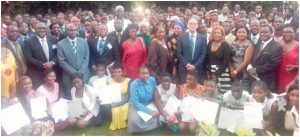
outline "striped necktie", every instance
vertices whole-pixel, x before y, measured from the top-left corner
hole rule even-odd
[[[74,40],[70,43],[72,43],[72,49],[74,54],[76,54],[76,45]]]

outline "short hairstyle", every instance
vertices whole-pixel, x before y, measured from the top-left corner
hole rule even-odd
[[[222,36],[222,37],[221,41],[224,42],[225,38],[225,31],[223,27],[221,26],[216,26],[212,28],[211,34],[209,38],[209,41],[213,41],[214,40],[213,35],[213,33],[217,30],[221,30]]]
[[[60,24],[56,22],[51,24],[50,23],[49,29],[51,30],[54,25],[58,24],[58,25]]]
[[[242,85],[240,81],[239,80],[235,80],[231,85],[231,87],[242,87]]]
[[[144,69],[149,70],[147,66],[146,66],[143,65],[139,67],[138,72],[139,72]]]
[[[168,72],[164,72],[161,76],[161,78],[166,77],[172,78],[171,74]]]
[[[298,83],[295,83],[293,84],[288,87],[287,93],[288,95],[291,91],[295,90],[299,90],[299,86]]]
[[[122,69],[123,71],[123,67],[122,64],[118,63],[120,62],[115,62],[112,67],[113,70],[118,69]]]
[[[43,76],[44,78],[48,76],[49,74],[53,72],[55,74],[56,74],[54,70],[52,69],[48,69],[43,72]]]
[[[20,22],[18,25],[18,28],[20,28],[22,24],[26,24],[29,28],[29,24],[28,23],[23,21],[24,22]]]
[[[244,27],[240,27],[236,28],[233,35],[237,36],[238,29],[239,30],[244,28],[246,30],[247,34],[247,39],[250,35],[250,32],[246,26],[242,26]],[[236,39],[237,39],[237,38],[236,37]]]
[[[71,77],[72,81],[77,78],[81,79],[82,81],[83,79],[83,73],[79,72],[76,72],[72,74]]]
[[[105,64],[99,63],[101,64],[96,64],[97,69],[99,67],[104,67],[105,68],[106,67]]]
[[[186,76],[188,76],[188,75],[193,77],[196,78],[197,78],[197,74],[199,73],[195,72],[188,72]]]

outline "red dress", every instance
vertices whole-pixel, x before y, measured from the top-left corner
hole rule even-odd
[[[286,87],[293,79],[294,81],[296,74],[297,76],[298,71],[296,70],[290,71],[292,72],[287,71],[287,65],[299,65],[299,45],[297,44],[294,48],[289,51],[287,51],[283,52],[282,58],[280,64],[279,63],[278,76],[278,89],[279,93],[281,93],[285,92]]]
[[[124,75],[128,77],[132,80],[136,79],[138,76],[138,68],[141,66],[146,64],[147,54],[147,50],[144,42],[142,38],[137,38],[137,42],[133,45],[124,40],[124,43],[122,45],[123,50],[122,63],[124,67]]]

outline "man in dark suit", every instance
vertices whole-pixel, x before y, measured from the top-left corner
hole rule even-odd
[[[275,42],[273,38],[272,37],[273,31],[271,27],[267,26],[263,27],[260,27],[260,40],[257,45],[258,46],[255,46],[253,55],[251,63],[248,65],[247,69],[250,75],[257,79],[259,79],[267,84],[269,89],[270,90],[275,93],[276,93],[276,79],[277,67],[281,60],[282,55],[283,51],[281,47],[280,48],[279,43]]]
[[[1,46],[5,47],[11,51],[16,61],[18,67],[17,72],[19,77],[20,77],[25,74],[26,74],[27,70],[27,68],[26,61],[25,61],[23,52],[21,47],[17,39],[18,39],[19,31],[17,27],[18,26],[11,25],[7,27],[7,38],[3,38],[3,40],[1,42]]]
[[[39,22],[36,26],[36,36],[35,36],[31,38],[26,41],[23,49],[25,58],[27,62],[28,70],[28,75],[32,78],[33,84],[33,88],[36,89],[43,83],[43,75],[45,70],[47,70],[54,69],[56,64],[57,64],[57,51],[56,46],[57,40],[54,38],[56,37],[48,36],[46,34],[47,27],[45,23]]]
[[[122,47],[121,47],[123,42],[126,40],[124,33],[124,20],[121,18],[116,18],[114,21],[114,26],[115,30],[109,33],[108,36],[112,42],[112,46],[116,46],[119,47],[119,54],[121,58],[122,55]]]
[[[72,82],[71,75],[75,73],[75,72],[79,72],[83,74],[84,76],[84,82],[87,83],[90,76],[90,72],[88,67],[90,55],[88,44],[86,40],[77,36],[78,31],[78,27],[72,23],[67,25],[67,31],[68,37],[58,42],[57,47],[57,56],[58,62],[60,66],[62,69],[62,78],[64,90],[66,95],[65,98],[70,99],[71,99],[71,95],[70,90],[72,87]]]
[[[106,25],[100,24],[97,27],[97,32],[99,37],[93,40],[91,44],[90,42],[90,50],[92,66],[93,71],[96,71],[96,65],[100,64],[104,64],[106,66],[111,66],[113,62],[119,62],[120,60],[120,54],[118,42],[116,38],[111,35],[109,36],[107,35],[108,31]]]
[[[207,41],[206,37],[201,34],[196,32],[197,26],[198,28],[198,24],[197,20],[193,18],[189,20],[187,24],[188,32],[179,37],[177,44],[177,56],[179,60],[179,74],[181,83],[185,82],[185,77],[188,71],[195,72],[197,71],[200,79],[199,78],[200,83],[202,81],[201,72],[203,70],[204,66],[204,62],[206,54],[206,51]]]

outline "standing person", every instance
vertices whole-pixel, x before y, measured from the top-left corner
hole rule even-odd
[[[52,25],[51,23],[49,27],[50,29],[50,34],[53,36],[55,36],[57,41],[59,41],[65,38],[66,36],[66,34],[61,32],[60,29],[60,27],[58,23],[52,23]]]
[[[259,32],[260,24],[258,20],[256,19],[254,19],[250,21],[250,27],[249,25],[251,35],[250,38],[254,45],[255,46],[256,46],[258,42],[260,37]]]
[[[249,40],[248,39],[249,32],[247,28],[245,27],[241,27],[236,29],[236,40],[232,43],[231,48],[233,52],[233,53],[229,67],[230,72],[232,80],[233,79],[235,79],[240,81],[242,85],[243,90],[249,91],[250,87],[249,75],[248,74],[246,68],[247,66],[251,61],[254,49],[254,48],[251,41]]]
[[[26,40],[27,40],[31,37],[36,36],[34,35],[29,33],[29,27],[28,23],[24,22],[20,22],[22,23],[18,24],[18,29],[19,27],[20,34],[18,38],[18,40],[22,48],[24,45]]]
[[[17,40],[18,38],[19,32],[17,26],[15,26],[11,25],[7,27],[7,38],[5,38],[2,40],[1,41],[1,46],[2,46],[8,49],[13,55],[15,60],[18,67],[17,66],[17,71],[18,77],[20,77],[25,74],[27,73],[27,67],[24,56],[22,49],[20,45]]]
[[[58,62],[63,71],[62,74],[63,83],[65,94],[67,99],[71,98],[70,90],[72,86],[71,81],[71,75],[76,72],[80,72],[83,73],[84,77],[84,81],[86,84],[90,75],[90,74],[88,66],[90,55],[88,46],[87,42],[83,39],[76,36],[78,31],[77,27],[73,24],[68,24],[67,29],[67,31],[68,37],[59,42],[57,48],[57,52]]]
[[[196,32],[197,27],[198,29],[198,24],[197,20],[193,19],[190,19],[187,24],[188,32],[183,34],[178,38],[177,47],[177,56],[179,60],[179,72],[180,82],[183,83],[186,76],[187,72],[198,72],[198,76],[200,77],[200,82],[202,79],[201,73],[204,67],[204,63],[206,52],[206,48],[207,42],[205,37],[201,34]]]
[[[16,82],[18,78],[17,77],[17,65],[16,60],[13,55],[11,51],[7,48],[5,47],[1,47],[1,99],[5,98],[10,99],[15,97],[16,93]]]
[[[232,43],[236,38],[236,36],[231,33],[231,32],[233,28],[230,22],[226,21],[225,20],[222,24],[223,29],[224,28],[226,36],[225,35],[225,40],[230,46]]]
[[[150,73],[150,75],[154,77],[159,81],[160,75],[166,72],[168,57],[168,53],[167,46],[165,40],[165,31],[164,27],[160,26],[156,28],[154,34],[155,32],[155,37],[151,40],[149,49],[148,54],[148,66]]]
[[[123,68],[120,63],[115,63],[112,68],[113,68],[113,74],[112,72],[113,77],[108,81],[108,85],[119,84],[121,88],[121,96],[122,100],[119,102],[113,102],[111,106],[112,107],[111,109],[112,121],[109,128],[112,130],[116,130],[120,129],[125,128],[127,127],[128,113],[128,108],[129,94],[130,84],[131,82],[129,78],[125,78],[123,75]]]
[[[139,25],[139,31],[140,29],[138,36],[138,37],[142,37],[145,43],[147,48],[149,48],[150,42],[149,26],[149,22],[143,21],[144,22],[140,22]]]
[[[46,24],[44,23],[38,23],[36,26],[36,36],[33,37],[27,40],[23,49],[24,53],[24,56],[27,62],[28,70],[28,75],[32,78],[33,82],[33,88],[36,89],[42,84],[43,80],[43,73],[45,70],[54,69],[56,64],[57,64],[57,52],[56,45],[57,41],[54,37],[48,36],[46,34]]]
[[[114,19],[114,31],[113,31],[108,34],[108,38],[109,36],[112,40],[113,38],[113,41],[112,46],[116,46],[120,48],[118,49],[121,49],[121,44],[125,41],[124,34],[124,30],[126,29],[123,29],[124,24],[124,20],[121,18],[118,18]],[[119,51],[120,53],[122,52],[120,51]]]
[[[282,58],[282,49],[277,42],[274,41],[272,37],[273,32],[271,27],[267,26],[260,28],[260,38],[261,42],[259,42],[259,46],[255,46],[252,58],[251,63],[248,65],[247,70],[252,77],[257,77],[262,81],[263,81],[267,84],[270,91],[274,92],[278,91],[276,89],[277,82],[276,79],[277,75],[276,74],[277,68]]]
[[[207,54],[207,58],[208,69],[210,73],[209,76],[212,79],[216,80],[221,94],[223,94],[229,90],[231,81],[229,73],[229,69],[228,69],[230,61],[231,51],[229,44],[225,41],[225,32],[222,26],[217,26],[212,29],[212,33],[210,37],[210,42],[208,43]]]
[[[282,58],[280,62],[277,74],[278,76],[277,80],[278,86],[277,84],[278,92],[279,93],[284,93],[286,90],[287,86],[290,82],[294,80],[298,72],[299,68],[299,44],[298,42],[294,40],[295,34],[293,29],[291,25],[285,25],[283,31],[283,38],[281,42],[282,48],[283,46],[283,51]]]
[[[282,41],[282,37],[283,33],[284,21],[283,23],[284,19],[281,17],[275,17],[273,25],[274,27],[274,40],[279,43]]]
[[[173,76],[178,78],[178,73],[177,75],[178,67],[178,58],[176,52],[177,54],[177,47],[176,47],[178,40],[179,36],[182,34],[183,30],[183,29],[180,24],[184,24],[180,21],[176,21],[179,23],[175,23],[174,28],[174,32],[171,37],[170,35],[167,39],[168,56],[168,62],[167,69],[169,73]]]
[[[136,25],[132,24],[130,24],[125,32],[128,33],[125,35],[128,35],[128,39],[122,43],[122,63],[124,66],[124,75],[128,77],[133,80],[137,78],[138,76],[138,68],[141,66],[146,64],[147,56],[147,49],[145,44],[142,38],[138,37],[137,36],[138,27]]]
[[[128,113],[128,131],[129,133],[140,132],[148,131],[154,129],[158,127],[158,119],[159,113],[157,110],[153,110],[147,107],[148,104],[154,103],[154,94],[156,86],[156,82],[154,78],[150,76],[149,75],[149,71],[147,67],[140,67],[138,72],[139,76],[139,78],[135,79],[132,83],[130,89],[130,101]],[[152,118],[146,122],[142,119],[138,113],[136,112],[141,111],[152,116]]]
[[[96,66],[100,64],[104,64],[106,67],[114,62],[119,62],[120,58],[120,54],[118,45],[112,43],[114,42],[112,38],[113,37],[108,37],[107,33],[108,33],[106,25],[100,24],[97,27],[97,32],[99,37],[92,40],[92,43],[90,44],[90,48],[91,62],[93,71],[96,71]]]

